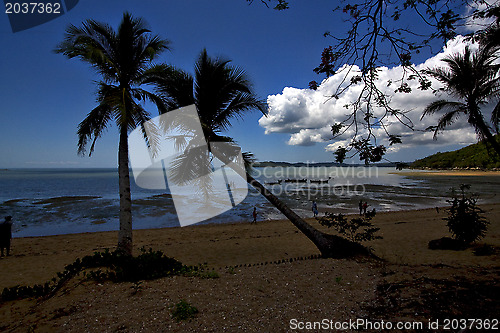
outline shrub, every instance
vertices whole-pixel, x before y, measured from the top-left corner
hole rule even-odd
[[[197,308],[193,306],[184,300],[181,300],[179,303],[175,304],[171,312],[172,314],[172,318],[176,320],[178,322],[183,320],[187,320],[195,317],[195,315],[199,312]]]
[[[461,193],[457,195],[453,188],[451,200],[447,200],[451,205],[451,207],[447,209],[448,215],[444,220],[447,221],[448,228],[454,238],[466,244],[469,244],[484,237],[489,223],[483,215],[484,211],[477,206],[477,197],[472,194],[466,194],[466,190],[470,189],[470,185],[461,184],[460,189]]]
[[[377,228],[370,222],[376,213],[375,210],[366,213],[363,217],[358,217],[348,220],[346,216],[340,213],[338,214],[328,213],[318,221],[320,224],[328,227],[332,227],[340,234],[349,240],[353,242],[368,241],[376,239],[380,239],[383,237],[374,234],[381,228]]]
[[[86,278],[91,280],[102,281],[110,280],[116,282],[125,282],[123,281],[136,282],[142,280],[147,280],[176,275],[182,275],[195,276],[203,278],[217,278],[218,274],[214,271],[208,271],[207,265],[191,266],[187,266],[172,258],[165,256],[161,251],[157,251],[141,249],[142,253],[136,257],[126,255],[120,252],[110,252],[107,250],[104,252],[96,252],[92,255],[86,256],[81,259],[77,258],[73,263],[66,266],[64,272],[58,272],[56,277],[42,285],[26,286],[16,286],[9,288],[4,288],[1,294],[1,300],[6,301],[20,298],[37,297],[52,295],[61,288],[64,283],[81,272],[88,269],[92,269],[85,274]]]

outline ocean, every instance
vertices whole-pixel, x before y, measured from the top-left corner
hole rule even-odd
[[[452,176],[405,175],[397,174],[393,168],[363,167],[267,167],[254,169],[254,177],[263,183],[275,194],[300,215],[304,217],[311,217],[311,201],[316,200],[321,216],[324,211],[348,213],[357,213],[359,200],[367,201],[370,209],[381,211],[419,209],[446,205],[453,187],[457,189],[461,184],[471,184],[471,192],[479,194],[479,203],[500,202],[500,176]],[[39,236],[87,232],[118,230],[119,224],[118,174],[116,169],[9,169],[0,171],[0,218],[11,214],[14,222],[13,237]],[[131,175],[131,186],[133,205],[133,229],[158,228],[179,226],[179,220],[169,188],[152,190],[138,187]],[[259,221],[284,218],[285,217],[250,186],[246,198],[230,210],[199,223],[220,223],[247,222],[252,220],[253,207],[257,207]],[[199,218],[196,211],[201,198],[201,194],[183,197],[185,209],[194,219]],[[287,180],[308,179],[308,182],[285,182]],[[309,181],[316,180],[316,184]]]

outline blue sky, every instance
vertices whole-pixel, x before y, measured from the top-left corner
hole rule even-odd
[[[207,48],[209,55],[220,55],[233,60],[234,64],[243,67],[252,79],[257,94],[266,100],[269,95],[284,95],[284,87],[292,87],[303,93],[311,80],[322,80],[311,70],[319,64],[321,52],[328,42],[322,35],[327,30],[343,29],[339,15],[332,12],[334,2],[323,0],[293,2],[288,11],[277,11],[267,8],[257,1],[250,7],[245,0],[203,1],[149,1],[81,0],[74,9],[54,20],[28,30],[12,33],[6,13],[0,13],[0,70],[2,82],[0,112],[0,168],[51,167],[116,167],[118,134],[114,126],[99,140],[92,158],[76,156],[77,125],[95,105],[95,86],[93,81],[99,79],[87,65],[77,60],[69,60],[51,51],[63,38],[65,28],[71,23],[77,25],[89,18],[108,23],[116,28],[125,10],[145,19],[153,32],[171,41],[172,51],[164,54],[163,61],[191,71],[195,60],[202,48]],[[267,120],[268,127],[259,125],[260,115],[254,112],[235,124],[228,134],[236,139],[245,151],[252,151],[258,160],[295,161],[333,161],[333,154],[324,148],[332,141],[304,145],[302,141],[295,145],[290,133],[283,129],[265,134],[265,130],[272,127]],[[414,145],[387,155],[392,160],[411,160],[432,153],[458,147],[458,145],[438,144]],[[325,118],[325,124],[332,122]]]

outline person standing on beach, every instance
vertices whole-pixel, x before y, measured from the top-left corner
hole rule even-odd
[[[362,207],[363,209],[363,214],[366,215],[367,210],[368,206],[367,202],[364,202]]]
[[[358,205],[359,207],[359,214],[361,217],[363,210],[363,202],[364,201],[360,200]]]
[[[10,254],[10,248],[12,236],[12,217],[10,216],[6,216],[4,222],[0,224],[0,240],[1,256],[5,255],[4,254],[4,247],[6,250],[6,255],[9,256]]]
[[[314,217],[317,217],[318,213],[318,209],[317,204],[315,201],[313,201],[312,206],[312,210]]]
[[[251,223],[256,223],[257,221],[257,214],[256,207],[254,207],[252,215],[253,217],[253,222]]]

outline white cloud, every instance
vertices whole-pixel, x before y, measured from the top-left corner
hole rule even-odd
[[[336,150],[339,145],[346,146],[354,134],[354,128],[349,129],[334,142],[332,140],[331,127],[334,123],[344,121],[350,113],[344,106],[354,101],[362,90],[361,84],[349,87],[338,99],[330,98],[344,78],[344,74],[338,74],[322,81],[317,90],[286,87],[281,94],[269,95],[267,99],[269,110],[268,116],[260,118],[259,123],[265,129],[265,133],[289,133],[290,137],[287,143],[291,145],[312,145],[322,142],[332,142],[326,146],[326,150]],[[437,124],[439,115],[430,116],[420,119],[426,105],[439,98],[430,90],[417,90],[419,84],[418,80],[408,81],[413,93],[393,93],[398,84],[393,83],[387,87],[388,80],[394,82],[402,78],[403,68],[399,66],[392,68],[381,68],[379,72],[379,88],[391,97],[391,107],[395,109],[408,110],[406,115],[413,123],[418,131],[413,131],[401,124],[394,116],[385,118],[384,122],[389,133],[402,136],[403,144],[397,145],[392,150],[432,144],[436,145],[463,144],[470,144],[476,142],[476,136],[473,129],[464,121],[458,121],[447,129],[439,136],[437,141],[433,141],[433,133],[422,131],[426,128]],[[461,35],[448,43],[441,53],[416,66],[418,70],[420,68],[441,66],[440,61],[444,56],[463,51],[466,45]],[[382,128],[377,128],[374,132],[382,139],[381,143],[388,147],[387,137]],[[347,81],[360,70],[355,65],[348,75]],[[384,111],[376,108],[373,113],[377,117],[382,117]],[[431,78],[433,88],[439,87],[439,83]],[[360,128],[358,134],[366,133],[366,129]]]
[[[495,18],[477,18],[469,17],[466,21],[465,30],[469,32],[474,32],[481,29],[485,28],[495,21]],[[472,2],[470,6],[467,9],[467,15],[471,15],[475,10],[484,10],[488,8],[500,6],[500,0],[484,0],[481,2]]]

